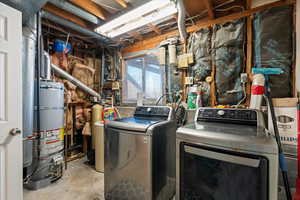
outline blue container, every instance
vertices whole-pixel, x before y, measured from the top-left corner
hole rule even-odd
[[[70,53],[71,49],[72,48],[70,44],[68,42],[67,46],[64,44],[66,43],[60,40],[56,40],[54,43],[53,50],[57,52],[58,52],[62,53],[60,52]]]

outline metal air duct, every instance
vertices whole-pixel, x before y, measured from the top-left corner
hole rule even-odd
[[[30,166],[32,162],[32,142],[29,138],[33,136],[33,123],[34,101],[34,87],[35,67],[36,53],[37,31],[37,25],[36,16],[32,16],[28,22],[28,26],[23,27],[23,44],[22,63],[23,79],[22,81],[23,89],[23,140],[24,138],[23,145],[23,166],[26,167]]]
[[[78,87],[92,96],[97,97],[99,101],[101,98],[100,94],[95,91],[87,86],[83,83],[66,72],[57,66],[53,64],[51,64],[51,68],[54,69],[52,70],[64,78],[68,80]]]
[[[186,11],[183,0],[177,0],[178,17],[178,28],[180,35],[180,37],[181,41],[185,41],[187,37],[187,34],[185,24]]]
[[[69,12],[82,18],[92,23],[97,25],[103,22],[103,20],[102,20],[80,8],[75,6],[72,4],[64,0],[51,0],[49,1],[57,7]]]
[[[41,71],[41,76],[42,78],[47,80],[51,80],[51,60],[50,56],[48,52],[44,51],[43,58],[43,65]]]
[[[85,35],[91,38],[92,39],[96,39],[102,43],[106,45],[117,45],[117,43],[109,38],[107,37],[90,30],[80,26],[80,25],[77,24],[69,21],[65,19],[52,14],[46,11],[42,11],[42,17],[49,20],[61,25],[67,27]]]
[[[33,16],[46,4],[48,0],[0,0],[0,2],[1,2],[14,8],[22,12],[22,20],[23,24],[26,24],[30,19]]]

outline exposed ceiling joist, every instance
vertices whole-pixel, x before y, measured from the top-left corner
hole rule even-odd
[[[156,26],[152,24],[148,24],[148,27],[153,31],[159,35],[161,34],[161,30]]]
[[[215,17],[214,10],[212,9],[214,9],[213,5],[212,0],[204,0],[204,3],[208,11],[208,15],[210,19],[214,19]]]
[[[113,0],[123,7],[126,8],[128,7],[128,3],[124,0]]]
[[[187,27],[187,32],[189,33],[197,31],[203,28],[209,27],[213,25],[235,20],[240,19],[240,18],[250,16],[260,11],[273,7],[288,5],[295,4],[297,0],[287,0],[283,1],[278,1],[261,6],[247,10],[242,12],[236,13],[223,17],[205,21],[197,24],[193,26]],[[162,41],[171,37],[174,37],[179,35],[178,29],[173,31],[169,32],[149,39],[138,42],[126,48],[122,49],[122,53],[124,54],[138,51],[142,51],[148,49],[154,48],[156,46]]]
[[[246,9],[251,9],[252,5],[252,0],[247,0],[246,3]]]
[[[99,5],[90,0],[70,0],[70,2],[85,10],[98,17],[104,20],[108,19],[107,18],[107,13],[105,9]]]
[[[87,22],[81,18],[71,13],[61,9],[53,5],[54,4],[47,3],[43,8],[43,10],[47,11],[55,15],[63,18],[79,25],[85,28],[91,29],[89,28],[91,28]]]
[[[129,35],[138,40],[143,40],[143,36],[138,32],[128,32],[128,36]]]

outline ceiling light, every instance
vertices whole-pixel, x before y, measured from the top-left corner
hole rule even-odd
[[[167,17],[177,13],[177,10],[175,4],[169,0],[153,0],[111,21],[106,23],[95,30],[97,32],[105,35],[109,37],[115,37],[143,26],[149,24]]]

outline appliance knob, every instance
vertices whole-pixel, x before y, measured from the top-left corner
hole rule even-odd
[[[226,113],[225,112],[224,110],[220,110],[216,113],[220,116],[222,116]]]
[[[150,113],[152,109],[151,108],[147,108],[147,112],[149,112]]]

